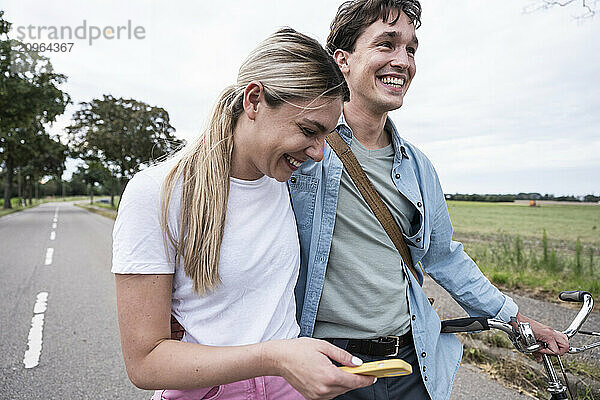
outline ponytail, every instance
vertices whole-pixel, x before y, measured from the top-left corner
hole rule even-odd
[[[176,164],[166,176],[163,185],[161,204],[161,223],[164,241],[175,248],[175,264],[179,264],[183,254],[185,273],[194,283],[194,290],[201,295],[217,286],[220,282],[218,271],[220,249],[223,236],[229,191],[229,182],[233,144],[233,129],[242,110],[242,99],[243,91],[229,85],[222,93],[214,108],[208,128],[193,144],[178,154]],[[179,222],[180,230],[176,241],[168,227],[169,206],[174,187],[181,178],[182,186],[181,209]]]
[[[193,280],[195,291],[201,295],[214,288],[220,283],[218,270],[220,250],[223,237],[229,192],[229,183],[235,126],[243,111],[243,93],[248,84],[253,81],[260,81],[264,89],[266,103],[272,107],[298,100],[314,100],[319,98],[338,99],[347,99],[348,91],[342,74],[332,58],[317,41],[290,28],[284,28],[270,36],[253,51],[241,66],[236,85],[230,86],[223,91],[212,113],[209,125],[202,135],[175,156],[176,163],[165,178],[162,189],[160,222],[167,254],[170,258],[169,245],[175,249],[175,264],[179,265],[183,256],[185,274]],[[179,233],[176,239],[168,227],[169,207],[173,191],[180,180],[182,186],[179,219]]]

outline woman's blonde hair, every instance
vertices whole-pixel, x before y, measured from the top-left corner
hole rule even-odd
[[[193,280],[195,291],[201,295],[214,288],[220,283],[218,268],[220,251],[224,230],[228,198],[234,127],[243,110],[243,96],[246,86],[252,81],[260,81],[263,87],[266,103],[272,107],[300,100],[313,100],[319,98],[348,100],[348,90],[341,72],[331,56],[317,41],[290,28],[284,28],[271,35],[252,52],[239,69],[237,83],[226,88],[221,94],[215,106],[208,126],[202,135],[175,155],[175,164],[165,178],[162,189],[160,221],[166,248],[174,246],[176,266],[184,259],[185,274]],[[181,181],[181,196],[178,238],[174,237],[168,225],[169,207],[173,191],[179,181]]]

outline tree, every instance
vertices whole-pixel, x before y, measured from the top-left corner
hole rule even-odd
[[[109,95],[104,95],[102,99],[94,99],[89,102],[80,103],[81,109],[74,113],[72,125],[67,128],[69,135],[69,141],[74,154],[87,161],[99,161],[120,183],[119,194],[121,193],[127,180],[151,161],[164,155],[169,154],[182,146],[183,142],[171,134],[176,130],[169,124],[169,115],[163,108],[151,106],[145,103],[131,99],[115,98]],[[114,187],[111,191],[111,204],[113,204]]]
[[[579,15],[575,16],[576,19],[581,19],[590,18],[594,17],[596,10],[596,6],[597,0],[540,0],[532,3],[523,8],[524,13],[532,13],[540,10],[544,10],[552,8],[556,6],[564,7],[579,4]]]
[[[49,60],[35,51],[27,51],[24,43],[8,38],[11,24],[3,19],[3,11],[0,11],[0,164],[4,164],[5,175],[4,188],[4,208],[10,208],[13,176],[15,169],[26,165],[29,160],[20,157],[22,146],[26,145],[23,138],[32,127],[53,122],[57,116],[63,113],[66,106],[71,100],[68,95],[57,87],[66,81],[65,75],[55,73]]]
[[[96,184],[100,184],[104,185],[108,182],[109,184],[113,177],[111,173],[101,162],[92,160],[83,165],[79,166],[77,170],[73,175],[72,180],[77,179],[83,180],[88,187],[90,198],[90,204],[93,204],[94,200],[93,200]]]
[[[25,181],[27,196],[31,205],[35,189],[34,186],[42,177],[50,175],[59,178],[62,174],[64,170],[64,165],[68,151],[68,147],[62,144],[59,140],[51,138],[41,123],[36,123],[27,129],[23,130],[21,136],[21,144],[17,150],[17,159],[22,160],[18,170],[21,176]]]

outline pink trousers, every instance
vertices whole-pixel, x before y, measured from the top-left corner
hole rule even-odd
[[[265,376],[213,387],[191,390],[162,390],[156,391],[151,400],[259,400],[303,400],[304,398],[283,378],[276,376]]]

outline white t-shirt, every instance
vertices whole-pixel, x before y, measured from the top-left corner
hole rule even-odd
[[[171,257],[167,260],[159,221],[161,186],[164,178],[173,164],[166,162],[137,173],[128,184],[123,194],[113,232],[113,273],[128,274],[174,274],[172,300],[172,313],[187,331],[182,341],[211,345],[242,345],[277,339],[295,338],[300,331],[295,316],[296,312],[294,290],[299,268],[299,244],[294,217],[286,184],[265,176],[252,182],[231,178],[224,235],[220,251],[219,274],[223,284],[201,297],[193,289],[193,281],[184,274],[183,258],[176,268],[172,256],[174,249],[170,247]],[[178,184],[173,194],[170,206],[169,226],[174,237],[178,237],[181,188]]]

